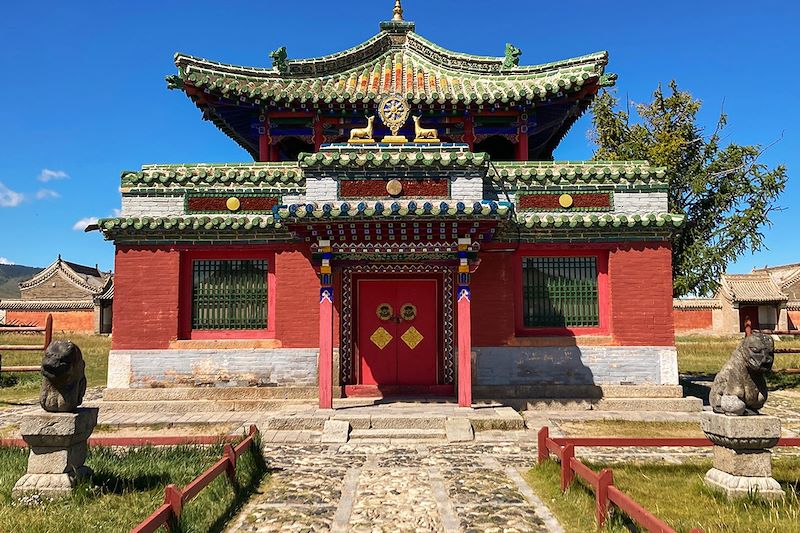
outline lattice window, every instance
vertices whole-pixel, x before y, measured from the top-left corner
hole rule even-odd
[[[267,273],[268,265],[266,260],[195,260],[193,264],[192,309],[192,328],[202,330],[222,330],[267,329]]]
[[[598,283],[597,262],[595,257],[528,257],[523,259],[522,275],[523,293],[523,323],[525,327],[599,327]]]

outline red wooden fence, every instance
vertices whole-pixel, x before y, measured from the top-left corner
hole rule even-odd
[[[130,533],[149,533],[157,531],[159,527],[165,526],[169,529],[171,522],[176,521],[180,518],[184,505],[195,497],[214,480],[224,472],[231,481],[235,480],[237,459],[251,446],[258,431],[256,425],[251,425],[248,436],[234,448],[229,444],[225,444],[223,457],[208,469],[184,487],[180,488],[172,484],[165,487],[164,503],[153,512],[149,517],[132,529]]]
[[[44,327],[12,326],[0,326],[0,333],[44,333],[43,345],[34,345],[28,344],[16,345],[0,345],[0,351],[45,351],[51,342],[53,322],[52,315],[48,313]],[[40,366],[16,366],[2,367],[2,360],[0,355],[0,372],[38,372],[41,370]]]
[[[649,532],[668,533],[676,533],[673,529],[615,486],[613,482],[613,472],[609,469],[603,469],[597,474],[573,455],[575,446],[642,447],[680,446],[687,447],[713,446],[711,442],[704,438],[550,438],[549,429],[546,425],[538,432],[538,464],[550,458],[551,452],[559,459],[561,466],[561,491],[566,491],[573,481],[576,475],[592,487],[595,497],[595,517],[598,527],[602,527],[608,515],[610,504],[614,505],[634,520]],[[781,438],[777,446],[800,446],[800,438]],[[692,533],[702,533],[701,529],[691,529]]]

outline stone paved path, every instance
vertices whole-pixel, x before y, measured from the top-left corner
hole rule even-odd
[[[341,445],[266,445],[264,451],[273,472],[262,493],[253,498],[229,527],[230,532],[305,532],[309,531],[358,532],[531,532],[562,531],[560,526],[523,480],[522,475],[535,462],[535,448],[530,444],[509,443],[456,445],[434,443],[417,444],[349,443]]]

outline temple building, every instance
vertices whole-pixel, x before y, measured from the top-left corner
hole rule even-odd
[[[520,65],[521,49],[505,43],[503,56],[487,57],[449,51],[419,36],[396,1],[393,16],[372,39],[340,53],[312,59],[292,59],[284,46],[271,54],[272,67],[235,66],[181,54],[175,56],[177,73],[167,78],[169,88],[183,92],[207,119],[246,151],[254,161],[237,164],[155,164],[121,174],[122,216],[100,220],[97,227],[116,244],[114,334],[109,364],[109,390],[205,387],[206,391],[246,387],[248,396],[318,399],[323,408],[339,397],[408,395],[452,397],[465,407],[477,399],[601,397],[608,400],[647,395],[639,409],[681,404],[674,342],[670,239],[685,217],[667,211],[668,173],[643,161],[553,161],[553,151],[602,88],[613,84],[617,76],[606,73],[606,51],[535,66]]]
[[[736,335],[745,331],[745,325],[749,322],[753,329],[783,331],[800,329],[800,263],[753,269],[749,274],[724,274],[720,280],[720,288],[712,298],[689,298],[675,299],[674,304],[676,333],[683,334]]]
[[[88,266],[66,261],[60,255],[53,263],[29,279],[19,284],[20,298],[0,300],[0,312],[4,312],[4,323],[10,325],[44,327],[48,313],[53,316],[53,331],[106,334],[111,333],[113,301],[113,275],[109,272],[101,272],[97,266]]]

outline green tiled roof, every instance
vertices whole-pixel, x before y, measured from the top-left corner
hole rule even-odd
[[[315,153],[301,153],[299,157],[299,167],[304,168],[310,168],[331,166],[346,167],[381,167],[404,166],[435,166],[439,167],[458,166],[484,166],[489,160],[488,154],[465,151],[432,150],[428,151],[404,151],[390,148],[382,151],[372,151],[351,149],[347,151],[331,151],[327,150]]]
[[[376,201],[348,202],[317,204],[297,204],[283,207],[278,210],[278,216],[280,220],[297,219],[372,218],[423,217],[473,217],[491,216],[495,218],[502,217],[510,213],[510,205],[496,202],[476,202],[472,203],[455,200],[447,201],[410,201],[406,202]]]
[[[283,104],[291,102],[308,103],[378,102],[385,94],[401,94],[413,103],[453,102],[483,104],[522,102],[529,100],[543,100],[559,93],[576,91],[587,85],[605,83],[601,80],[607,60],[607,52],[602,52],[543,65],[503,67],[503,57],[483,57],[447,51],[409,31],[399,41],[395,33],[381,31],[377,36],[362,44],[334,55],[304,60],[288,60],[284,69],[244,67],[220,63],[177,53],[175,59],[181,82],[234,99],[249,101],[267,101]],[[171,86],[183,85],[172,81]]]
[[[591,214],[573,215],[545,215],[526,213],[519,213],[517,217],[517,223],[527,228],[593,228],[633,228],[656,227],[668,229],[680,227],[685,220],[685,215],[666,213],[654,213],[639,215],[610,214],[600,215]]]
[[[218,185],[277,186],[295,186],[304,184],[303,174],[297,163],[283,163],[221,164],[173,165],[144,165],[141,171],[122,172],[122,187],[149,187],[181,185],[195,187]]]
[[[528,185],[562,184],[566,185],[595,184],[599,182],[613,184],[667,184],[667,173],[665,168],[651,167],[647,161],[627,161],[623,162],[611,161],[549,161],[547,162],[495,162],[490,166],[489,177],[496,182],[514,182],[518,185]]]
[[[178,231],[193,230],[231,230],[246,231],[271,228],[281,228],[280,223],[271,215],[263,215],[254,217],[236,216],[156,217],[112,218],[99,219],[98,224],[99,229],[105,233],[113,233],[121,230],[136,231],[161,230],[174,230]]]

